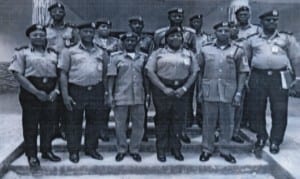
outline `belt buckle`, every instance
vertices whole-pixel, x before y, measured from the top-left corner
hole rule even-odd
[[[179,85],[179,81],[177,80],[175,80],[174,83],[175,86],[178,86]]]
[[[92,86],[88,86],[87,89],[89,91],[91,91],[93,87]]]
[[[270,77],[273,73],[270,69],[268,72],[267,70],[267,73]]]
[[[46,77],[42,79],[43,84],[44,83],[47,83],[48,81],[48,77],[47,79]]]

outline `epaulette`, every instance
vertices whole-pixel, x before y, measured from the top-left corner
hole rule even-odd
[[[54,48],[50,47],[48,47],[47,50],[48,53],[52,52],[56,54],[57,56],[59,54]]]
[[[168,30],[168,27],[164,27],[159,29],[158,29],[153,33],[158,34],[164,32]]]
[[[260,34],[258,32],[247,36],[246,39],[248,39],[254,36]]]
[[[14,49],[16,50],[17,51],[18,51],[29,48],[28,46],[22,46]]]
[[[234,41],[239,42],[241,42],[247,39],[245,38],[239,38]]]
[[[117,55],[121,54],[122,53],[124,52],[122,51],[115,51],[117,52],[112,52],[110,55],[111,57]]]
[[[293,35],[293,33],[291,32],[283,31],[279,31],[279,33],[281,33],[289,35]]]
[[[65,26],[68,27],[72,28],[76,28],[76,24],[69,23],[65,23]]]
[[[213,42],[209,41],[211,42],[204,43],[202,46],[202,47],[212,45],[215,43]]]
[[[144,56],[148,56],[149,55],[141,51],[138,51],[139,54]]]
[[[188,27],[184,26],[183,29],[185,31],[191,32],[192,33],[196,33],[195,29]]]
[[[95,45],[102,50],[106,51],[106,49],[98,44],[96,42]]]
[[[244,48],[242,46],[236,43],[233,43],[233,45],[239,48]]]

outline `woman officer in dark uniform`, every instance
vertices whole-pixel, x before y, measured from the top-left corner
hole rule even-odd
[[[26,35],[30,40],[30,45],[16,49],[12,62],[9,69],[20,84],[20,91],[19,98],[22,109],[22,116],[23,132],[25,147],[25,153],[28,158],[29,165],[34,168],[39,167],[40,163],[37,157],[37,147],[38,125],[40,125],[40,150],[42,153],[42,158],[55,162],[62,160],[52,152],[51,145],[51,141],[55,133],[56,116],[56,98],[59,93],[58,87],[56,66],[58,61],[57,53],[52,48],[47,48],[46,31],[43,26],[34,24],[26,30]]]
[[[182,29],[179,27],[172,27],[165,33],[166,46],[153,52],[146,65],[146,69],[148,73],[149,78],[153,84],[152,89],[153,98],[156,112],[155,126],[156,128],[156,139],[157,157],[159,161],[164,162],[166,161],[165,151],[169,148],[171,149],[171,153],[175,158],[177,160],[181,161],[185,159],[181,153],[180,133],[181,134],[187,112],[186,108],[188,101],[188,94],[186,93],[193,83],[195,81],[199,67],[194,55],[193,52],[183,48],[183,38]]]

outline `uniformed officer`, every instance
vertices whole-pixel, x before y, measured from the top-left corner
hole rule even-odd
[[[201,14],[196,14],[189,18],[190,27],[194,29],[196,33],[195,34],[195,39],[194,37],[195,43],[195,53],[198,55],[203,45],[209,42],[211,39],[210,35],[206,33],[202,30],[203,20],[203,15]],[[192,107],[188,108],[191,110],[188,113],[189,117],[187,119],[190,121],[187,121],[187,126],[189,127],[193,125],[195,119],[199,127],[202,128],[202,111],[201,104],[199,103],[197,104],[196,105],[196,117],[194,118],[193,116],[193,112]],[[195,88],[191,88],[190,94],[191,93],[189,106],[193,104],[194,90],[191,90]]]
[[[249,71],[248,61],[243,49],[239,46],[235,45],[230,42],[230,30],[228,22],[221,22],[214,26],[216,38],[216,41],[206,45],[202,49],[199,55],[200,72],[198,86],[199,86],[198,99],[202,104],[203,108],[203,127],[202,152],[200,156],[200,161],[208,161],[214,150],[214,134],[217,122],[219,122],[220,128],[220,134],[219,139],[220,147],[219,146],[220,156],[230,163],[236,163],[236,160],[224,146],[230,142],[234,125],[234,106],[240,105],[241,97],[241,92],[244,86],[244,82]]]
[[[48,46],[54,49],[58,52],[60,53],[62,49],[74,43],[77,43],[77,39],[75,34],[74,36],[75,31],[73,27],[72,28],[70,24],[65,23],[64,19],[66,14],[65,11],[64,5],[60,3],[56,3],[49,6],[48,11],[50,15],[51,19],[51,21],[46,28],[47,34],[47,36]],[[58,110],[57,114],[59,119],[57,124],[56,131],[56,137],[61,137],[65,140],[65,128],[64,111],[64,107],[61,96],[59,94],[58,101]]]
[[[63,100],[67,110],[66,114],[67,116],[67,128],[66,132],[67,142],[67,147],[70,154],[69,158],[71,162],[75,163],[79,162],[79,152],[81,145],[82,130],[83,114],[85,114],[86,121],[85,134],[85,153],[95,159],[100,160],[104,159],[96,150],[98,146],[98,139],[99,135],[96,135],[104,125],[104,98],[106,79],[105,77],[108,58],[107,53],[93,42],[96,27],[94,23],[86,23],[78,26],[81,41],[76,45],[67,49],[64,49],[59,59],[58,67],[61,71],[60,76],[60,81]]]
[[[122,49],[122,45],[120,40],[110,35],[112,27],[112,22],[108,19],[102,18],[98,20],[97,20],[96,24],[97,32],[96,37],[95,35],[94,41],[97,45],[106,50],[108,54],[109,55],[114,52],[118,51]],[[110,114],[111,108],[106,103],[105,116],[104,115],[105,123],[105,127],[100,132],[100,138],[101,140],[106,142],[109,141],[109,138],[107,134],[108,130],[109,114]]]
[[[170,27],[177,26],[183,29],[183,36],[184,40],[183,45],[184,43],[184,47],[190,50],[195,50],[195,44],[192,42],[196,41],[194,40],[195,36],[195,30],[189,27],[184,26],[182,25],[184,18],[184,12],[182,8],[173,8],[169,10],[168,13],[169,26],[161,28],[156,30],[154,34],[154,38],[155,48],[164,47],[165,43],[166,45],[166,41],[164,38],[166,33]]]
[[[102,19],[97,20],[96,25],[97,29],[97,33],[95,37],[94,42],[99,46],[106,50],[109,55],[114,52],[118,51],[122,49],[122,45],[120,40],[119,39],[112,36],[111,37],[112,22],[108,19],[104,18],[100,18]]]
[[[265,117],[266,113],[267,99],[269,99],[271,112],[272,122],[271,132],[269,137],[270,143],[270,152],[274,154],[278,153],[280,149],[279,146],[283,141],[287,123],[288,90],[289,86],[283,86],[282,74],[285,72],[295,76],[296,71],[292,70],[297,66],[294,65],[299,65],[300,57],[300,53],[299,45],[296,41],[295,37],[290,33],[280,32],[277,29],[279,17],[279,13],[276,9],[265,13],[259,16],[262,27],[262,31],[248,38],[246,46],[250,53],[250,60],[252,69],[249,84],[250,91],[249,94],[249,110],[250,120],[253,121],[255,131],[257,134],[257,140],[255,144],[255,153],[257,157],[261,157],[261,152],[268,138],[268,133],[266,129],[266,119]]]
[[[145,108],[144,110],[145,93],[144,66],[146,61],[147,55],[139,51],[135,51],[138,40],[138,35],[132,32],[128,32],[121,37],[123,43],[124,51],[115,52],[111,56],[107,74],[108,78],[109,96],[109,102],[113,107],[115,118],[116,126],[117,148],[118,152],[115,159],[119,161],[123,160],[129,147],[129,154],[135,161],[140,162],[142,159],[139,153],[140,146],[144,132],[144,127]],[[126,135],[127,127],[127,119],[129,115],[132,122],[132,129],[129,146],[128,148]]]
[[[196,47],[195,42],[195,30],[189,27],[184,26],[182,25],[184,18],[184,12],[182,8],[173,8],[168,11],[169,26],[156,30],[154,34],[154,38],[155,48],[164,47],[166,43],[165,34],[171,26],[172,27],[178,27],[182,28],[183,38],[183,47],[190,50],[195,51]],[[181,140],[186,143],[191,143],[190,138],[186,135],[185,130],[183,130],[181,135],[180,136]],[[185,129],[187,118],[188,116],[185,117],[184,127]],[[190,114],[192,110],[192,105],[189,105],[189,108]],[[190,117],[194,116],[191,113],[190,116],[188,117]]]
[[[154,44],[153,37],[150,35],[144,32],[143,33],[144,25],[144,21],[142,17],[140,16],[133,16],[129,18],[129,26],[132,32],[136,33],[138,35],[139,41],[136,47],[136,50],[148,54],[146,55],[150,55],[152,52],[154,48]],[[145,98],[146,96],[145,103],[145,113],[144,128],[144,132],[143,141],[148,141],[147,132],[147,117],[148,109],[150,105],[151,100],[150,98],[150,94],[146,94],[145,92]]]
[[[261,29],[259,26],[251,24],[250,19],[251,15],[250,12],[250,8],[247,6],[241,6],[241,7],[237,9],[235,13],[238,26],[239,30],[238,37],[240,38],[244,38],[244,39],[251,35],[256,33],[260,31]]]
[[[186,113],[186,109],[188,101],[188,94],[187,92],[196,79],[199,68],[193,52],[184,48],[183,47],[183,30],[179,27],[171,27],[165,34],[166,46],[158,49],[152,53],[148,60],[146,67],[150,81],[152,82],[152,91],[154,104],[157,116],[155,120],[157,157],[159,161],[164,162],[166,161],[165,151],[169,148],[171,149],[171,153],[175,158],[175,159],[180,161],[184,160],[181,150],[180,135],[184,126]]]
[[[50,12],[51,21],[49,24],[46,29],[47,30],[47,34],[48,46],[53,48],[54,49],[60,53],[62,49],[67,46],[70,46],[76,43],[78,39],[74,36],[74,31],[73,33],[74,27],[70,24],[65,23],[64,19],[66,14],[65,11],[64,5],[60,3],[56,3],[48,7],[49,14]]]
[[[37,145],[38,127],[40,124],[40,150],[42,153],[42,158],[56,162],[62,160],[52,152],[51,145],[51,140],[55,133],[56,113],[56,96],[60,93],[58,88],[56,67],[58,58],[55,50],[47,47],[46,34],[46,28],[40,25],[35,24],[26,29],[26,35],[30,40],[30,45],[16,49],[12,62],[9,69],[20,84],[20,91],[19,98],[22,109],[22,119],[25,153],[28,158],[28,160],[30,167],[39,167],[40,163],[37,154]]]

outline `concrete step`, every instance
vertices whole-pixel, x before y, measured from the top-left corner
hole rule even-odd
[[[104,159],[103,161],[98,161],[90,158],[82,153],[80,153],[80,161],[78,164],[74,164],[69,161],[67,153],[63,152],[57,154],[62,157],[62,161],[57,163],[50,162],[43,159],[41,159],[41,169],[37,170],[30,170],[28,166],[26,157],[22,156],[12,163],[9,170],[21,175],[47,176],[48,175],[70,176],[85,175],[109,175],[144,174],[142,175],[153,174],[195,174],[199,173],[204,174],[212,173],[217,174],[244,174],[248,173],[255,174],[264,174],[270,172],[270,169],[267,161],[257,159],[248,153],[236,153],[235,156],[237,160],[237,165],[230,164],[216,154],[207,162],[200,162],[198,158],[200,153],[183,153],[186,159],[182,162],[177,161],[171,156],[167,155],[167,162],[161,163],[157,161],[155,153],[142,152],[143,161],[139,163],[132,160],[130,156],[126,156],[122,162],[115,162],[115,155],[117,154],[111,152],[103,153]]]
[[[182,142],[182,151],[185,152],[196,152],[201,151],[201,143],[202,139],[201,135],[196,137],[191,137],[191,142],[190,144],[186,144]],[[244,153],[247,152],[251,152],[251,151],[253,147],[253,143],[251,142],[246,142],[242,144],[231,142],[228,144],[223,147],[225,147],[233,151],[238,152]],[[115,138],[111,138],[109,142],[102,142],[99,138],[99,146],[98,148],[100,152],[112,152],[112,151],[116,152],[116,143],[117,143]],[[150,138],[148,142],[142,142],[140,149],[141,152],[156,152],[155,139],[156,138]],[[53,148],[55,152],[67,152],[66,144],[67,144],[65,140],[59,139],[57,139],[52,142]],[[82,145],[82,152],[84,150],[84,146]],[[83,141],[85,139],[82,139],[82,144],[85,143]],[[219,146],[218,142],[214,145]]]

